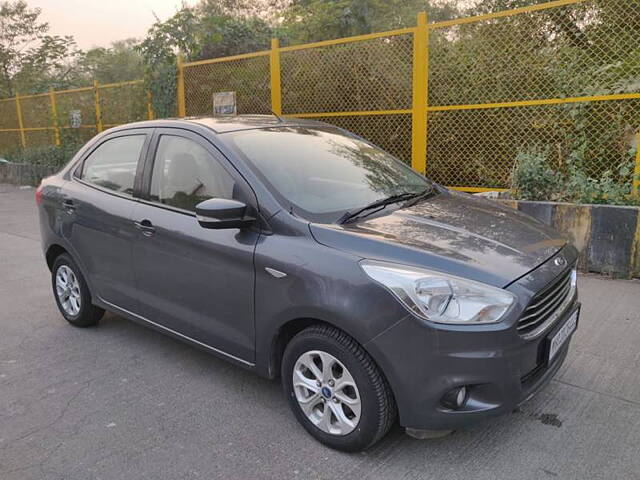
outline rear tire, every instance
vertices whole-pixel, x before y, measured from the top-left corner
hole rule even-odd
[[[283,387],[293,413],[305,429],[315,438],[331,448],[348,452],[364,451],[380,440],[389,430],[394,423],[397,415],[395,402],[388,383],[371,357],[355,340],[340,330],[327,326],[319,325],[307,328],[295,336],[286,347],[283,357],[281,375]]]
[[[52,285],[54,297],[57,305],[61,313],[66,320],[73,325],[79,327],[89,327],[97,324],[104,314],[104,310],[92,304],[92,298],[86,282],[80,270],[71,257],[67,254],[61,254],[55,260],[52,269]]]

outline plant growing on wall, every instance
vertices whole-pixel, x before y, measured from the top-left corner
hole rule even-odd
[[[555,201],[588,204],[640,205],[640,197],[632,193],[633,173],[636,149],[632,148],[628,152],[628,159],[612,169],[608,169],[598,176],[591,176],[579,165],[569,160],[565,171],[559,171],[551,166],[548,153],[539,151],[525,152],[518,155],[512,179],[511,194],[514,198],[522,200],[545,201]]]

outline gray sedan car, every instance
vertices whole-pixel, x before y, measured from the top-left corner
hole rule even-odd
[[[36,192],[44,252],[51,272],[54,297],[61,314],[73,325],[85,327],[97,324],[106,310],[161,331],[271,379],[279,377],[294,414],[308,433],[331,447],[347,451],[364,450],[382,438],[397,420],[414,437],[455,429],[511,411],[546,385],[564,361],[579,316],[575,271],[577,251],[550,228],[508,207],[440,187],[367,141],[344,130],[318,122],[260,116],[146,121],[108,130],[89,141],[60,173],[44,180]]]

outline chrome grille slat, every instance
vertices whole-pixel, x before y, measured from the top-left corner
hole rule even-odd
[[[559,290],[568,284],[570,284],[570,276],[566,276],[568,277],[562,279],[554,285],[549,289],[548,293],[544,291],[541,293],[542,297],[537,301],[529,305],[526,310],[530,310],[534,309],[543,304],[547,301],[549,296],[554,295]]]
[[[570,288],[570,282],[566,282],[553,298],[549,298],[547,302],[539,309],[536,308],[536,311],[522,316],[519,321],[519,325],[521,325],[531,318],[538,317],[544,315],[544,313],[548,311],[551,306],[555,304],[560,303],[567,293]],[[525,312],[529,310],[530,309],[526,309]]]
[[[560,305],[566,296],[570,289],[570,284],[567,284],[563,289],[559,295],[554,298],[551,302],[546,305],[544,309],[539,312],[534,313],[521,318],[518,325],[518,331],[536,323],[539,323],[545,320],[553,311],[556,308]],[[524,322],[530,318],[533,318],[533,320],[526,322]]]
[[[520,334],[525,335],[531,335],[541,329],[543,324],[553,316],[557,309],[562,307],[572,291],[572,269],[570,268],[551,282],[536,295],[524,311],[518,322],[517,329]]]

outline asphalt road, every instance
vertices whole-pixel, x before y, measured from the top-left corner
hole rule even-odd
[[[51,293],[49,274],[41,254],[32,190],[0,185],[0,480],[55,479],[236,479],[283,478],[432,479],[640,479],[640,281],[614,281],[592,276],[581,276],[582,318],[566,363],[548,387],[518,411],[490,423],[437,440],[421,441],[411,439],[398,427],[374,449],[362,454],[342,454],[317,444],[295,421],[276,382],[267,381],[198,350],[113,315],[106,316],[98,328],[80,329],[69,326],[57,312]]]

